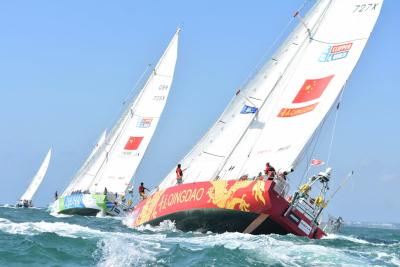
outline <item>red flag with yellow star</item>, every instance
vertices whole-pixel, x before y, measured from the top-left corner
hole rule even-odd
[[[144,137],[135,137],[131,136],[126,144],[124,148],[126,150],[137,150],[143,138]]]
[[[300,103],[310,101],[319,98],[322,94],[328,85],[331,80],[334,76],[335,75],[331,75],[326,77],[318,79],[307,79],[304,83],[303,85],[294,99],[292,103]]]

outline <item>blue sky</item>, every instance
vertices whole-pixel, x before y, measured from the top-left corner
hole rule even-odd
[[[137,173],[138,182],[143,181],[151,187],[157,184],[164,176],[190,149],[218,117],[236,90],[252,73],[256,65],[295,11],[303,2],[299,0],[285,1],[157,1],[1,1],[0,6],[0,120],[1,124],[0,139],[0,203],[15,203],[35,173],[49,148],[53,147],[53,157],[46,177],[34,200],[39,207],[50,203],[55,190],[62,191],[80,166],[103,130],[112,126],[120,114],[123,100],[148,64],[156,62],[169,41],[178,25],[183,25],[173,88],[158,129]],[[352,169],[356,174],[345,188],[339,192],[329,207],[329,214],[340,215],[349,220],[400,222],[400,202],[397,197],[400,186],[400,159],[398,152],[400,145],[400,128],[398,116],[400,112],[398,83],[400,54],[398,48],[400,33],[398,22],[399,0],[386,0],[378,22],[363,55],[348,82],[339,114],[331,163],[335,173],[332,188]],[[319,141],[316,158],[326,157],[332,124],[331,118]],[[292,186],[297,186],[300,171],[292,175]]]

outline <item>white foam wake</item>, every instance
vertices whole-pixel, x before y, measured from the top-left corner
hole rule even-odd
[[[291,240],[283,240],[288,238],[275,235],[266,235],[256,236],[239,233],[225,233],[223,234],[218,234],[198,236],[192,236],[191,238],[171,237],[163,241],[178,244],[187,250],[198,251],[203,250],[208,248],[221,247],[231,250],[239,250],[246,253],[249,257],[258,262],[262,262],[267,265],[274,265],[278,264],[286,266],[299,266],[299,263],[309,262],[308,266],[327,266],[334,262],[340,265],[364,264],[361,260],[346,254],[343,250],[325,246],[309,242],[295,242]]]
[[[373,244],[365,240],[350,236],[348,236],[337,234],[328,234],[328,235],[323,237],[323,239],[338,239],[350,241],[354,243],[365,244]]]
[[[161,232],[165,232],[167,231],[172,232],[176,232],[177,230],[175,224],[175,222],[168,220],[164,220],[166,221],[162,221],[158,226],[152,226],[148,224],[142,225],[135,228],[136,230],[141,231]]]
[[[150,262],[154,262],[158,253],[165,251],[160,244],[166,238],[166,234],[160,234],[156,233],[148,234],[137,232],[133,233],[113,232],[102,231],[79,225],[62,222],[47,222],[43,221],[37,222],[24,222],[18,223],[4,218],[0,218],[0,231],[5,233],[19,235],[26,235],[30,236],[37,235],[44,233],[54,233],[62,237],[90,239],[95,239],[97,243],[97,248],[94,254],[99,260],[99,266],[120,266],[141,265]]]
[[[60,236],[66,237],[77,238],[79,237],[84,238],[98,237],[104,234],[103,232],[83,226],[61,222],[47,222],[43,221],[37,222],[25,222],[19,223],[13,222],[7,219],[0,218],[0,231],[11,234],[28,235],[35,235],[43,233],[54,233]]]

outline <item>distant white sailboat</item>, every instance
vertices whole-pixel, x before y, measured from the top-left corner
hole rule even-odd
[[[51,149],[50,149],[47,154],[38,171],[36,174],[33,178],[30,184],[25,192],[20,198],[18,204],[17,202],[17,207],[31,207],[33,206],[32,201],[32,199],[43,180],[48,168],[50,162],[51,154]]]
[[[140,163],[155,131],[169,94],[173,79],[177,57],[178,41],[180,29],[178,29],[161,58],[137,97],[130,102],[122,116],[108,135],[103,134],[95,148],[73,180],[53,206],[55,212],[66,214],[95,215],[100,211],[111,215],[121,215],[122,210],[128,208],[133,203],[128,203],[125,195],[130,182]]]

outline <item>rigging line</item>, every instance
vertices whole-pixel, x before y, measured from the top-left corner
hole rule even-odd
[[[328,116],[333,109],[333,105],[330,109],[330,110],[324,118],[321,125],[318,128],[315,132],[319,131],[318,132],[317,137],[317,142],[315,142],[310,156],[308,160],[308,162],[310,161],[312,157],[316,147],[316,143],[317,144],[322,131],[323,126],[324,128],[325,123],[327,120]],[[303,176],[301,180],[300,179],[299,187],[304,180],[308,174],[309,170],[310,170],[311,166],[308,166],[303,173]],[[345,84],[342,88],[342,90],[338,98],[336,99],[341,99],[345,86]],[[315,135],[314,135],[311,142],[313,142],[315,139]],[[300,160],[301,160],[304,158],[302,157]],[[304,152],[307,153],[309,152]]]
[[[279,33],[272,43],[266,50],[263,54],[260,59],[256,65],[255,70],[253,73],[255,73],[263,62],[265,62],[265,59],[266,57],[281,38],[282,38],[283,34],[284,34],[295,19],[296,15],[297,14],[304,8],[308,1],[309,0],[305,0],[300,6],[295,13],[284,27]]]
[[[303,48],[303,46],[305,43],[307,39],[302,42],[302,43],[300,47],[299,47],[294,55],[286,66],[286,67],[283,72],[280,76],[276,81],[274,85],[262,104],[261,104],[258,109],[254,114],[252,119],[257,118],[259,111],[265,104],[278,85],[280,84],[282,78],[289,68],[298,54]],[[238,145],[246,134],[249,128],[253,121],[254,120],[251,120],[245,130],[242,134],[239,139],[233,147],[230,152],[225,158],[223,162],[214,174],[213,177],[215,177],[219,175],[223,168],[230,158]],[[324,16],[326,12],[327,8],[326,8],[321,16]],[[292,19],[296,16],[293,16],[290,22],[290,23],[294,20]],[[246,97],[247,99],[246,95],[241,97]],[[316,27],[315,24],[314,27]],[[278,38],[277,37],[276,42]],[[305,3],[303,6],[304,7]],[[287,27],[289,26],[288,24]]]
[[[325,8],[323,12],[320,16],[318,20],[320,21],[318,23],[318,21],[313,25],[313,29],[317,29],[322,22],[324,17],[326,14],[329,7],[332,2],[332,0],[331,0],[327,6]],[[278,81],[273,88],[275,88],[277,84],[287,70],[289,68],[287,67],[284,72],[278,80]],[[259,109],[265,104],[265,101],[270,97],[268,96],[261,105]],[[297,11],[293,16],[294,19],[299,13],[299,11]],[[308,33],[310,39],[310,30],[306,27],[305,27]],[[305,42],[304,40],[302,43],[302,44],[298,50],[299,52],[301,48],[301,47]],[[307,1],[305,1],[302,7],[303,9]],[[253,148],[252,148],[249,153],[250,155],[252,152]],[[255,115],[259,115],[257,111]],[[245,164],[245,162],[242,166],[242,169]],[[288,67],[290,64],[289,62]],[[273,89],[271,92],[274,91]],[[305,22],[303,21],[302,21],[303,23]],[[298,53],[297,51],[296,55]],[[295,57],[294,55],[293,59]],[[253,147],[255,145],[254,143]],[[298,45],[297,43],[296,45]],[[248,161],[248,158],[247,159]]]
[[[323,11],[322,14],[312,28],[309,28],[309,27],[301,15],[299,15],[299,12],[296,12],[294,16],[294,17],[298,17],[301,24],[306,29],[309,36],[310,41],[314,40],[313,37],[317,31],[328,11],[332,3],[332,0],[329,1],[329,2]],[[321,2],[320,0],[319,2]],[[316,5],[318,5],[317,3]]]
[[[96,173],[94,178],[91,183],[89,187],[90,189],[94,184],[97,190],[98,185],[96,185],[100,179],[99,175],[102,170],[103,172],[104,165],[108,160],[108,155],[115,149],[115,145],[119,140],[130,119],[125,116],[130,112],[132,112],[132,108],[141,98],[144,93],[144,91],[152,78],[156,76],[156,75],[153,71],[150,76],[134,101],[127,107],[125,111],[121,117],[110,132],[109,136],[103,144],[105,149],[109,144],[109,151],[105,151],[106,155]],[[96,159],[100,157],[101,154],[98,154],[98,157]]]
[[[311,170],[311,166],[309,163],[315,151],[317,143],[318,143],[322,130],[327,119],[327,116],[325,116],[323,120],[321,125],[318,128],[316,132],[318,132],[315,136],[315,133],[312,138],[311,143],[314,142],[314,144],[309,157],[307,160],[307,167],[304,171],[301,179],[298,185],[298,189],[308,175],[310,168]],[[303,154],[305,155],[305,158],[309,151]]]
[[[131,97],[133,91],[136,91],[139,84],[140,83],[147,72],[152,65],[152,64],[149,63],[146,67],[145,69],[139,77],[137,81],[135,83],[131,90],[128,92],[127,96],[123,99],[122,103],[123,107]]]
[[[276,45],[281,38],[295,19],[296,15],[305,7],[309,0],[305,0],[299,7],[295,13],[290,19],[284,27],[273,41],[270,46],[267,47],[267,48],[258,61],[255,66],[253,71],[250,74],[243,82],[241,86],[239,86],[239,88],[243,88],[249,81],[257,75],[260,70],[261,65],[266,61],[265,59],[267,56]],[[272,54],[271,59],[274,59]]]
[[[109,133],[102,145],[98,148],[98,151],[94,154],[85,167],[81,172],[85,172],[88,166],[100,157],[101,153],[98,152],[107,147],[107,145],[114,145],[109,143],[109,142],[114,135],[115,133],[116,128],[117,128],[123,123],[120,118]],[[137,89],[139,84],[142,82],[143,78],[151,66],[151,64],[148,64],[143,72],[135,83],[135,84],[130,91],[123,101],[121,110],[122,110],[125,108],[127,100],[131,97],[132,92]],[[93,179],[89,185],[89,188],[91,188],[96,180],[97,175],[104,164],[104,162],[108,160],[108,157],[106,156],[95,175],[94,175]],[[143,89],[146,86],[147,82],[142,88],[142,89],[138,94],[138,99],[142,93]],[[128,109],[127,108],[120,116],[124,117],[125,113],[127,113]],[[111,120],[115,122],[115,118]],[[149,78],[150,80],[151,76],[151,74]],[[117,114],[121,114],[121,111],[119,113]],[[118,139],[118,135],[117,138],[115,139]]]
[[[368,40],[368,36],[367,38],[357,38],[353,39],[340,42],[329,42],[316,39],[312,37],[310,37],[310,39],[316,42],[322,43],[325,44],[330,44],[334,45],[346,43],[360,41],[364,40]]]
[[[294,20],[295,16],[293,15],[289,21],[281,31],[272,43],[263,54],[259,60],[250,76],[245,80],[239,88],[242,88],[254,77],[257,75],[257,71],[262,63],[265,61],[264,59],[268,53],[269,54],[272,49],[276,44],[282,37],[285,32],[286,32],[290,25]],[[223,116],[225,115],[228,110],[229,106],[235,101],[236,101],[238,96],[242,99],[249,101],[254,107],[258,107],[251,102],[246,94],[242,94],[241,90],[239,89],[236,93],[232,98],[228,105],[220,116],[218,121],[211,126],[206,133],[184,158],[183,161],[185,161],[189,158],[186,157],[197,149],[203,141],[209,139],[209,131],[215,127]],[[301,6],[297,10],[296,14],[303,9],[309,0],[305,0]],[[192,157],[189,164],[190,165],[191,163],[196,157]]]
[[[169,43],[167,48],[162,55],[154,69],[149,76],[146,82],[134,100],[130,102],[130,105],[125,108],[125,112],[122,113],[122,115],[110,132],[106,140],[103,145],[104,151],[98,150],[95,157],[94,155],[92,161],[97,160],[102,156],[103,152],[106,152],[106,156],[102,161],[100,166],[98,169],[94,178],[90,184],[89,188],[91,188],[95,185],[96,190],[98,186],[96,184],[100,179],[99,174],[103,169],[104,165],[108,160],[108,154],[115,150],[115,145],[119,140],[121,136],[122,132],[126,127],[127,124],[130,120],[130,118],[126,118],[126,115],[130,112],[135,112],[132,110],[135,106],[141,99],[144,93],[144,91],[147,87],[152,79],[157,76],[156,71],[164,60],[174,41],[177,42],[176,38],[181,30],[182,29],[178,28],[173,38]],[[109,151],[106,151],[106,149],[109,145]],[[116,131],[120,131],[119,133]]]
[[[337,103],[337,107],[335,115],[334,124],[333,126],[331,138],[328,150],[327,163],[328,166],[331,158],[333,145],[335,133],[336,133],[336,128],[339,111],[339,106],[342,100],[343,94],[346,87],[346,81],[342,89]]]

